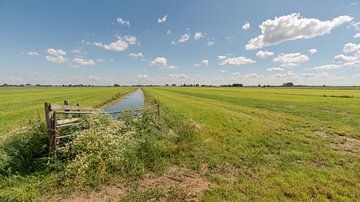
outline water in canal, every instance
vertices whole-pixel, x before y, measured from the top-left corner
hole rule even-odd
[[[113,102],[111,105],[104,108],[104,111],[109,113],[122,111],[126,109],[131,109],[131,110],[144,108],[143,107],[144,105],[144,95],[142,90],[141,89],[137,89],[137,90],[122,98],[117,101]]]

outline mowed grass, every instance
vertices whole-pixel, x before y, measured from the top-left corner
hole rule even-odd
[[[356,201],[360,196],[360,90],[355,88],[195,88],[161,87],[157,88],[145,88],[146,95],[159,99],[165,117],[174,117],[173,125],[181,124],[185,122],[191,124],[195,131],[195,139],[174,157],[174,163],[200,171],[206,179],[212,183],[211,188],[205,194],[204,199],[209,201],[230,200],[234,201],[243,200],[327,200]]]
[[[131,87],[8,87],[4,88],[0,88],[0,135],[21,125],[34,118],[40,117],[42,119],[44,116],[44,102],[49,102],[58,104],[62,104],[64,100],[69,100],[70,104],[74,104],[79,103],[84,106],[92,106],[97,107],[103,104],[119,97],[135,89]]]

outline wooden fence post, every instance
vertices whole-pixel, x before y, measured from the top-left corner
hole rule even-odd
[[[52,132],[52,140],[53,148],[56,155],[57,143],[58,145],[57,137],[57,133],[56,126],[57,122],[56,117],[56,112],[53,112],[52,121],[52,127],[53,131]]]
[[[47,130],[49,138],[49,142],[51,146],[52,140],[52,126],[51,117],[52,119],[51,114],[52,114],[51,109],[51,104],[46,102],[44,105],[45,109],[45,118]]]

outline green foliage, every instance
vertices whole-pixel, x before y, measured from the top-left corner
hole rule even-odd
[[[1,150],[1,181],[0,185],[3,189],[0,193],[0,198],[6,199],[17,198],[19,199],[32,198],[41,193],[40,189],[41,185],[34,183],[35,180],[49,181],[49,186],[43,190],[47,190],[51,187],[62,187],[63,191],[79,190],[83,188],[92,188],[101,186],[116,176],[122,176],[126,179],[135,179],[141,176],[145,171],[155,171],[164,170],[165,164],[161,162],[167,152],[165,144],[161,143],[163,135],[161,131],[157,129],[155,121],[152,115],[145,112],[140,118],[128,117],[124,120],[116,120],[107,115],[101,114],[85,117],[80,126],[60,132],[67,135],[73,135],[71,140],[60,145],[62,146],[55,156],[48,158],[47,135],[42,124],[31,125],[7,138],[0,146]],[[19,190],[20,186],[26,189],[32,187],[32,194],[18,193],[11,190]]]
[[[8,175],[17,174],[23,175],[46,169],[47,158],[49,149],[48,148],[48,138],[44,124],[38,122],[31,125],[20,128],[19,130],[7,136],[8,137],[3,137],[4,141],[0,145],[0,174],[4,176]]]

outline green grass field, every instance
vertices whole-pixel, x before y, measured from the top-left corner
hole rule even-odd
[[[0,88],[0,134],[17,127],[27,121],[38,116],[42,119],[44,115],[43,106],[43,102],[50,102],[60,104],[62,104],[64,100],[69,100],[70,104],[74,104],[79,103],[84,106],[92,106],[97,107],[115,98],[117,98],[134,89],[129,87],[116,88],[114,87],[83,87],[79,88],[75,87],[9,87],[5,88]]]
[[[17,136],[9,136],[0,146],[0,175],[0,200],[20,201],[37,199],[51,201],[53,196],[60,198],[72,193],[87,195],[83,190],[96,188],[107,192],[109,184],[125,188],[114,200],[138,201],[155,200],[181,201],[193,196],[192,191],[198,191],[195,198],[207,201],[310,201],[356,201],[360,196],[360,89],[335,87],[321,88],[260,88],[254,87],[230,88],[143,87],[147,106],[156,98],[161,104],[161,119],[145,116],[139,119],[119,121],[108,118],[93,118],[92,123],[67,132],[84,134],[74,138],[76,144],[68,152],[52,158],[48,162],[48,148],[40,145],[47,145],[47,137],[41,125],[35,123],[29,126],[29,132],[21,130]],[[135,88],[95,87],[93,88],[0,88],[0,132],[8,130],[22,124],[39,113],[42,119],[43,113],[42,108],[45,101],[60,103],[65,99],[84,105],[98,106]],[[179,178],[178,173],[190,173]],[[116,136],[118,141],[111,141]]]
[[[215,201],[224,200],[329,200],[352,201],[360,198],[360,90],[355,88],[194,88],[163,88],[145,88],[146,95],[159,99],[166,116],[173,118],[173,124],[188,123],[195,129],[195,140],[175,157],[174,163],[195,169],[202,173],[204,177],[212,183],[211,188],[205,194],[205,200]]]

